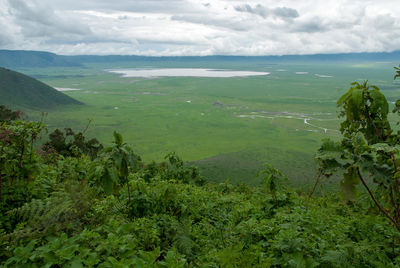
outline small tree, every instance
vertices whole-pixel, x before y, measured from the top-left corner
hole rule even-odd
[[[35,176],[39,170],[39,165],[40,161],[36,154],[33,146],[39,134],[46,129],[42,122],[31,122],[16,120],[17,121],[0,122],[0,206],[9,209],[13,206],[17,206],[21,202],[25,202],[30,193],[28,184]],[[14,193],[18,193],[19,202],[13,198],[18,195]],[[0,209],[0,214],[2,213],[2,209]]]
[[[353,82],[351,88],[337,101],[337,106],[341,108],[339,116],[345,118],[341,125],[342,140],[337,142],[329,139],[325,140],[315,156],[320,166],[320,173],[328,177],[339,170],[344,170],[344,176],[340,183],[343,195],[349,200],[354,200],[357,193],[357,184],[362,184],[379,210],[396,228],[400,233],[400,171],[399,167],[400,161],[400,131],[394,132],[388,119],[389,106],[385,97],[376,86],[370,86],[367,82],[361,83]],[[393,112],[400,114],[400,99],[395,104]],[[396,71],[395,79],[400,77],[400,68],[395,67]],[[370,187],[371,182],[375,187]],[[365,178],[371,178],[370,182]]]
[[[265,164],[263,169],[256,173],[257,178],[258,177],[262,176],[263,184],[265,185],[265,189],[274,197],[272,198],[276,198],[278,192],[285,189],[285,186],[283,182],[288,181],[288,178],[279,171],[272,166],[268,164]]]
[[[25,114],[23,112],[19,110],[15,111],[13,111],[9,109],[4,105],[0,105],[0,122],[8,122],[19,119]]]
[[[105,148],[93,164],[94,169],[92,173],[95,178],[99,179],[101,185],[106,194],[116,193],[120,186],[127,185],[129,206],[131,206],[131,191],[128,178],[129,174],[138,171],[141,158],[133,152],[133,149],[128,144],[124,143],[121,134],[114,131],[114,140],[112,145]],[[128,215],[131,216],[131,210]]]
[[[93,138],[87,141],[84,135],[84,131],[76,133],[70,128],[65,128],[65,133],[58,129],[49,134],[49,140],[42,146],[42,150],[48,153],[54,151],[61,155],[66,156],[79,156],[85,154],[91,157],[91,159],[96,158],[97,154],[103,149],[103,145],[95,138]]]

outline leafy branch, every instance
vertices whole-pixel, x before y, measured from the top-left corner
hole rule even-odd
[[[400,233],[400,188],[399,183],[400,173],[398,169],[398,161],[400,154],[400,133],[394,133],[388,119],[389,105],[385,97],[376,86],[370,86],[367,81],[361,83],[353,82],[352,87],[338,100],[337,105],[341,110],[339,116],[345,119],[341,124],[341,132],[344,138],[339,142],[325,140],[315,156],[323,176],[328,177],[340,170],[346,171],[340,184],[343,193],[346,199],[355,201],[357,193],[357,185],[361,182],[378,209],[396,228]],[[361,171],[367,172],[371,178],[376,190],[373,192],[362,175]],[[395,104],[393,112],[400,115],[400,99]],[[396,71],[395,79],[400,77],[400,68],[395,67]]]

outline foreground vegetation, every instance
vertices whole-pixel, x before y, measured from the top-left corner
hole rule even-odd
[[[35,142],[45,129],[43,123],[14,120],[19,114],[3,109],[5,115],[2,119],[0,134],[1,144],[0,179],[1,208],[0,217],[0,265],[8,267],[189,267],[395,267],[399,262],[396,230],[379,213],[370,199],[362,198],[356,203],[346,203],[337,195],[310,198],[285,188],[285,176],[267,164],[259,174],[264,181],[259,187],[250,187],[243,184],[232,186],[228,182],[219,184],[211,183],[206,184],[195,168],[185,166],[180,158],[173,154],[168,154],[164,162],[145,164],[123,140],[121,135],[115,132],[113,145],[103,148],[94,140],[87,141],[81,133],[76,133],[71,130],[52,132],[48,141],[40,150],[35,150]]]

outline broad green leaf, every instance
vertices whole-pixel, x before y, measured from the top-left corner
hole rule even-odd
[[[346,101],[347,102],[348,99],[351,95],[351,88],[350,90],[345,93],[345,94],[341,96],[339,100],[337,101],[337,105],[338,107],[343,105]]]
[[[123,144],[123,140],[122,135],[118,133],[115,130],[113,134],[114,138],[114,142],[117,146],[121,146]]]
[[[124,180],[126,179],[129,173],[128,167],[128,163],[127,163],[126,159],[122,159],[120,169],[120,173]]]
[[[340,143],[338,142],[333,141],[329,139],[325,139],[322,144],[320,148],[317,152],[315,156],[316,159],[323,160],[333,159],[338,160],[341,156],[343,153],[343,148],[342,148]]]
[[[355,106],[354,108],[358,110],[359,109],[361,104],[363,100],[363,90],[360,88],[354,88],[352,91],[351,97],[352,101]]]
[[[112,193],[114,189],[114,185],[116,181],[115,170],[112,168],[105,168],[104,174],[101,177],[101,183],[105,192],[108,194],[110,194]]]
[[[389,111],[389,106],[385,96],[376,88],[373,89],[375,90],[370,91],[370,96],[372,99],[373,100],[371,104],[371,111],[377,113],[380,111],[381,113],[384,117],[385,118]]]
[[[113,153],[112,156],[113,161],[116,167],[119,168],[121,165],[123,159],[123,155],[119,152],[117,151]]]
[[[107,175],[101,177],[101,182],[104,190],[107,194],[111,194],[113,191],[113,182],[108,178],[110,177],[106,176]]]
[[[394,67],[395,71],[396,69],[396,75],[395,73],[394,80],[396,80],[399,76],[400,78],[400,64],[399,67]]]
[[[377,143],[370,146],[370,147],[376,151],[382,151],[387,153],[398,152],[400,151],[400,146],[398,145],[393,146],[386,143]]]

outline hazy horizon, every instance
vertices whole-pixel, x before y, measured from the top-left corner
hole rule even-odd
[[[268,54],[262,55],[243,55],[239,54],[237,55],[221,54],[199,55],[179,55],[175,56],[165,55],[150,55],[128,54],[81,54],[71,55],[59,53],[54,52],[46,50],[41,50],[19,49],[12,49],[0,48],[0,51],[15,52],[51,53],[59,56],[74,57],[114,57],[112,56],[121,57],[138,57],[161,58],[176,58],[185,57],[189,58],[216,57],[228,58],[232,57],[243,58],[253,58],[272,57],[281,58],[279,57],[304,56],[319,56],[342,55],[359,55],[366,54],[364,55],[385,54],[400,53],[400,48],[392,51],[383,51],[353,52],[321,53],[317,53],[311,54],[307,53],[301,54],[290,54],[272,55]]]

